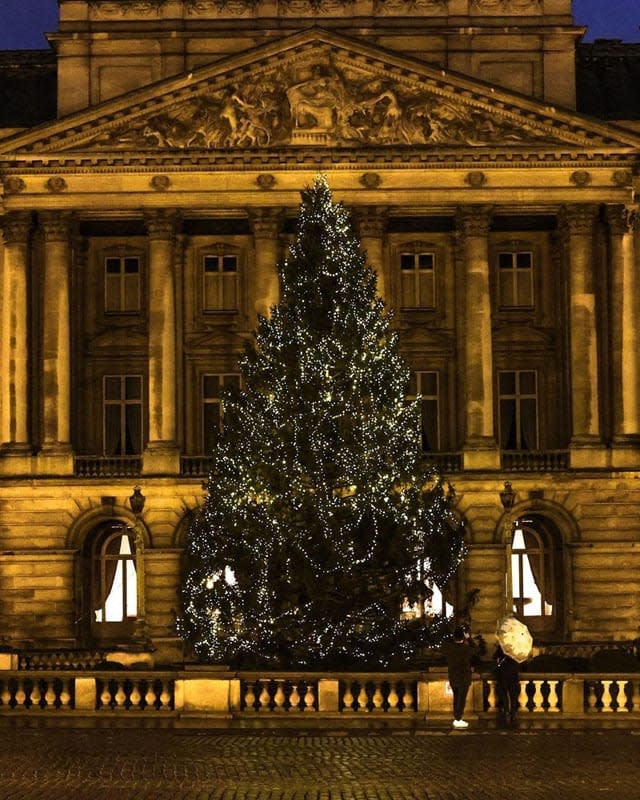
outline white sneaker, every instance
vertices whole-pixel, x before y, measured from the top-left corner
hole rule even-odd
[[[464,729],[469,727],[469,723],[463,720],[454,720],[453,723],[453,727],[457,729]]]

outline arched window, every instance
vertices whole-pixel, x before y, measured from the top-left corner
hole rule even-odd
[[[533,632],[550,636],[562,635],[562,551],[560,538],[554,525],[541,517],[536,516],[529,518],[515,520],[511,545],[511,572],[513,608],[515,614],[526,622]]]
[[[132,635],[137,613],[137,581],[135,539],[132,532],[121,521],[111,521],[101,526],[88,540],[85,549],[85,600],[87,607],[88,632],[94,641],[101,641],[126,638]]]

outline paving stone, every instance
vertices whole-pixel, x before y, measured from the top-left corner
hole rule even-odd
[[[0,728],[0,800],[203,800],[515,800],[594,800],[640,800],[639,738],[630,731],[533,731],[511,732],[483,731],[394,736],[381,733],[364,735],[280,735],[272,733],[205,733],[167,730],[119,730]]]

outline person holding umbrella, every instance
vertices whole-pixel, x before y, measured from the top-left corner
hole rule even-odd
[[[498,643],[494,653],[494,658],[496,662],[494,672],[496,679],[496,689],[499,714],[503,723],[514,726],[516,722],[516,715],[518,708],[518,700],[520,691],[519,674],[519,665],[517,661],[505,653]]]
[[[441,647],[441,651],[446,658],[448,669],[448,678],[453,694],[453,710],[454,714],[453,727],[457,729],[467,728],[469,724],[463,718],[467,695],[472,679],[472,665],[477,656],[477,647],[466,626],[458,626],[453,633],[453,641],[446,641]]]

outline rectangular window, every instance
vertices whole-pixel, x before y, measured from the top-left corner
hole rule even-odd
[[[105,455],[120,456],[140,454],[142,449],[142,375],[112,375],[103,377],[103,451]]]
[[[115,256],[105,257],[105,313],[126,313],[139,312],[141,308],[140,295],[140,259],[136,256],[119,257]]]
[[[539,449],[538,440],[538,405],[537,372],[532,370],[500,371],[499,376],[499,398],[500,432],[501,450],[521,450],[530,451]]]
[[[203,283],[204,311],[236,311],[238,307],[238,260],[236,255],[223,255],[205,254],[203,258]]]
[[[401,309],[435,309],[435,257],[433,253],[425,252],[406,252],[400,254],[401,282]]]
[[[223,424],[223,393],[226,388],[233,387],[238,389],[240,385],[240,376],[235,373],[224,373],[222,374],[206,374],[202,376],[202,430],[203,454],[210,454],[218,443]]]
[[[533,254],[529,252],[499,252],[498,257],[498,284],[499,305],[500,309],[517,308],[533,308],[534,304],[533,281]]]
[[[434,371],[419,371],[411,374],[407,399],[413,400],[420,396],[421,438],[422,450],[426,452],[437,452],[441,450],[440,435],[439,373]]]

